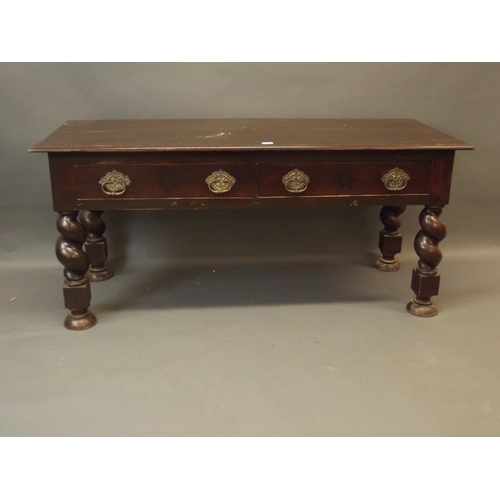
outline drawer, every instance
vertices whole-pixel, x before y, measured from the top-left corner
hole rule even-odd
[[[259,197],[310,196],[381,194],[424,194],[428,193],[432,162],[370,163],[313,163],[309,164],[289,163],[285,165],[273,164],[260,164],[259,169]]]
[[[78,199],[126,199],[171,198],[244,198],[257,196],[258,175],[256,165],[196,164],[179,164],[162,165],[76,165],[75,180]]]

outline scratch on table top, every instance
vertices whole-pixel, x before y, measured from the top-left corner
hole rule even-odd
[[[226,134],[225,132],[222,132],[212,135],[198,136],[201,138],[208,139],[212,138],[223,137],[227,135],[231,135],[231,132],[229,132]]]

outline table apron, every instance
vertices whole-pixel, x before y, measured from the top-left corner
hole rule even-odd
[[[228,163],[225,155],[219,154],[215,157],[189,157],[189,162],[161,160],[161,156],[143,155],[143,162],[140,154],[107,156],[92,154],[49,154],[54,209],[58,211],[79,210],[139,210],[283,208],[376,205],[415,205],[430,204],[443,205],[448,204],[454,155],[454,151],[435,151],[431,158],[416,154],[414,162],[408,152],[399,160],[383,161],[392,157],[389,153],[369,152],[348,162],[346,155],[313,157],[317,161],[307,160],[308,156],[303,154],[294,157],[284,153],[282,162],[278,156],[266,158],[248,155],[241,157],[231,155],[232,161]],[[104,193],[100,181],[114,170],[127,179],[127,186],[123,193],[114,196]],[[217,171],[227,172],[236,182],[228,192],[218,193],[211,192],[207,184],[208,176]],[[384,184],[382,177],[394,169],[400,169],[410,176],[407,186],[402,191],[391,191]],[[304,191],[299,193],[287,192],[283,179],[288,172],[297,171],[303,172],[310,183]]]

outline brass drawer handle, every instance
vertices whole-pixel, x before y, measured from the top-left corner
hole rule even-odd
[[[230,191],[236,182],[235,178],[228,173],[222,170],[219,170],[214,172],[204,180],[207,184],[210,191],[217,194],[225,193]]]
[[[404,171],[396,167],[384,175],[381,179],[387,189],[391,191],[400,191],[406,188],[407,184],[411,177]]]
[[[101,186],[103,192],[108,195],[114,196],[118,196],[124,193],[127,187],[131,182],[129,177],[115,170],[111,171],[113,172],[108,172],[105,176],[100,179],[99,183]]]
[[[310,179],[305,173],[298,169],[293,169],[295,170],[289,172],[283,177],[282,181],[287,191],[293,193],[299,193],[303,192],[307,189]]]

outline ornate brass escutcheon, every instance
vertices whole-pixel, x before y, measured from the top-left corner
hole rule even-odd
[[[396,167],[384,175],[381,179],[387,189],[391,191],[400,191],[404,189],[407,185],[408,181],[410,180],[410,176],[403,170]]]
[[[295,170],[289,172],[283,177],[282,181],[287,191],[294,193],[299,193],[303,192],[307,189],[310,179],[305,173],[298,169],[293,169]]]
[[[114,196],[118,196],[124,193],[127,187],[131,182],[128,176],[125,175],[120,172],[113,170],[112,172],[108,172],[104,177],[100,179],[99,183],[101,186],[103,192],[108,195]]]
[[[214,171],[210,176],[208,176],[205,180],[211,192],[218,194],[225,193],[231,190],[234,185],[236,181],[235,178],[228,173],[222,170]]]

